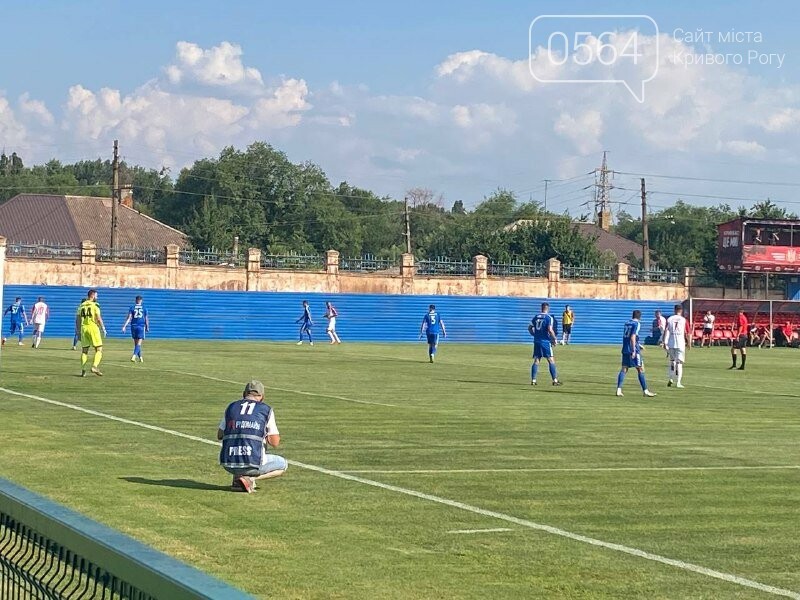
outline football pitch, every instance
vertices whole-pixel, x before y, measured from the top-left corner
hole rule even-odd
[[[529,386],[530,346],[442,344],[436,364],[428,364],[424,344],[346,344],[342,346],[147,340],[142,364],[131,364],[128,341],[109,340],[102,365],[105,376],[80,379],[78,353],[69,350],[70,340],[44,339],[42,349],[6,345],[0,372],[3,432],[0,436],[0,474],[263,598],[800,598],[800,389],[797,384],[799,350],[750,348],[746,371],[729,371],[730,353],[726,347],[688,351],[683,390],[666,387],[664,351],[651,347],[645,353],[648,381],[657,398],[643,398],[634,372],[629,373],[622,398],[614,397],[619,348],[574,346],[556,349],[562,388],[551,387],[546,367],[540,370],[538,387]],[[263,380],[282,436],[279,453],[291,460],[285,476],[262,482],[254,495],[230,492],[231,478],[218,466],[215,433],[223,411],[252,377]]]

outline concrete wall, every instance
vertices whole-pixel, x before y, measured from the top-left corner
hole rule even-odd
[[[184,265],[179,263],[179,250],[177,246],[166,247],[166,264],[148,264],[117,262],[98,262],[93,242],[84,242],[80,260],[8,258],[5,265],[6,285],[27,285],[188,290],[215,290],[263,292],[311,292],[331,294],[383,294],[398,295],[514,297],[596,299],[624,299],[670,301],[687,298],[689,290],[682,284],[628,282],[628,265],[618,264],[613,280],[561,280],[561,265],[555,258],[548,261],[545,276],[540,278],[506,277],[489,276],[486,257],[478,256],[474,258],[474,275],[460,276],[417,275],[413,255],[404,255],[399,269],[373,273],[340,272],[338,251],[327,251],[325,269],[318,271],[268,270],[260,267],[261,252],[250,248],[246,267]]]

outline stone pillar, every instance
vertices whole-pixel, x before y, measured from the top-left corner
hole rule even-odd
[[[696,275],[696,269],[693,267],[685,267],[683,277],[683,284],[686,289],[687,296],[692,295],[689,292],[690,288],[694,286],[694,282]]]
[[[488,257],[481,255],[477,255],[473,257],[473,267],[475,282],[475,294],[479,296],[483,296],[487,295],[488,287],[487,277],[488,273]]]
[[[261,255],[261,250],[258,248],[249,248],[246,269],[246,291],[259,291],[259,287]]]
[[[176,289],[178,286],[178,281],[179,259],[180,247],[176,244],[170,244],[165,247],[166,263],[166,289]]]
[[[548,281],[548,298],[556,298],[560,297],[560,283],[561,263],[557,258],[552,258],[546,261],[546,274]]]
[[[628,297],[627,292],[628,292],[629,274],[629,265],[625,263],[618,263],[615,268],[617,286],[616,287],[616,299],[624,299]]]
[[[3,292],[5,280],[5,268],[6,258],[7,242],[6,237],[0,236],[0,307],[4,307],[3,300]]]
[[[327,250],[325,257],[325,270],[328,275],[338,275],[339,271],[339,261],[340,253],[336,250]]]
[[[416,272],[415,261],[414,255],[410,253],[403,253],[401,259],[401,265],[400,270],[402,279],[401,288],[401,294],[414,294],[414,280]]]
[[[85,287],[94,285],[96,256],[97,254],[96,244],[92,241],[86,240],[81,242],[81,260],[80,285]]]

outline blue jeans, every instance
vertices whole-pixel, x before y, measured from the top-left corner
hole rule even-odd
[[[273,471],[288,469],[288,462],[284,457],[267,453],[265,462],[258,468],[247,467],[243,468],[235,468],[223,467],[228,472],[235,476],[257,477]]]

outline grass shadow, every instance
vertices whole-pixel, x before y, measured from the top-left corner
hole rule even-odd
[[[210,491],[230,491],[230,485],[216,485],[188,479],[151,479],[140,477],[120,477],[120,479],[136,484],[161,486]]]

